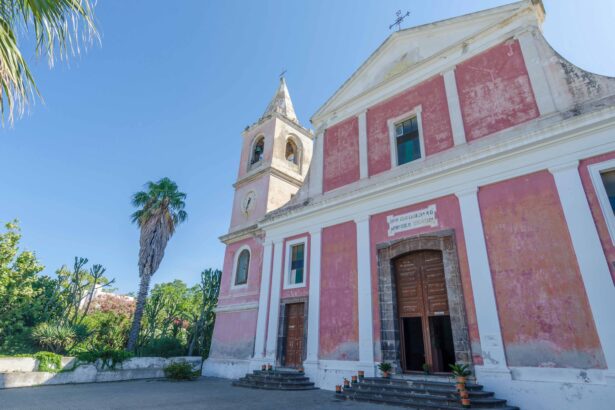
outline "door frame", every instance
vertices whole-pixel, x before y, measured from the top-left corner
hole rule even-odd
[[[288,319],[286,316],[286,305],[292,304],[303,303],[304,307],[304,315],[303,338],[302,363],[306,358],[306,350],[308,327],[308,296],[304,297],[297,297],[287,298],[280,301],[277,344],[276,355],[276,366],[283,366],[285,361]]]
[[[378,286],[381,328],[381,353],[382,361],[390,362],[397,372],[401,372],[401,336],[397,304],[396,280],[393,260],[398,257],[415,251],[430,250],[442,251],[442,255],[453,338],[456,362],[467,364],[472,367],[472,358],[467,319],[454,230],[450,229],[427,234],[423,234],[379,244],[376,246],[378,263]]]

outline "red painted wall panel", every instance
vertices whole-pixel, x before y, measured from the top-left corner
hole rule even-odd
[[[480,341],[476,316],[471,280],[467,258],[466,248],[458,201],[455,196],[452,195],[401,208],[391,210],[372,216],[370,220],[370,236],[373,316],[374,320],[374,340],[376,360],[380,360],[380,323],[378,285],[378,264],[376,247],[378,244],[426,233],[440,231],[446,229],[453,229],[455,233],[460,272],[464,296],[469,333],[474,363],[478,365],[482,364]],[[425,227],[397,233],[393,236],[388,236],[388,230],[387,215],[397,215],[428,207],[436,204],[436,216],[439,224],[435,227]]]
[[[210,358],[225,358],[248,359],[252,356],[254,345],[256,331],[257,315],[257,309],[233,312],[218,312],[217,315],[213,333]]]
[[[337,360],[359,360],[358,335],[358,301],[357,252],[356,225],[352,221],[324,228],[322,232],[321,277],[319,344],[320,348],[319,355],[320,359]]]
[[[358,122],[357,117],[351,117],[329,128],[325,132],[324,145],[323,150],[324,154],[323,175],[323,192],[329,191],[359,180],[360,176],[359,161]]]
[[[538,117],[539,113],[520,46],[518,40],[511,40],[488,50],[458,65],[455,70],[456,80],[467,141],[471,141],[530,120]]]
[[[508,365],[513,366],[548,367],[605,368],[605,362],[568,230],[552,175],[546,171],[536,173],[480,188],[479,199],[496,299]]]
[[[606,223],[600,204],[596,195],[596,192],[589,174],[588,166],[599,163],[615,159],[615,151],[598,156],[586,159],[581,161],[579,169],[580,175],[595,224],[597,228],[603,250],[607,259],[613,282],[615,283],[615,248]]]
[[[391,168],[389,131],[387,122],[390,118],[395,118],[414,109],[418,106],[423,106],[421,115],[424,141],[426,153],[422,153],[423,156],[428,156],[449,148],[454,145],[443,77],[438,75],[387,100],[367,110],[368,167],[368,171],[370,176],[387,170]]]

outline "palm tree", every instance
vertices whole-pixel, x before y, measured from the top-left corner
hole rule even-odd
[[[163,258],[166,245],[173,234],[177,225],[185,221],[188,215],[184,209],[186,194],[178,191],[178,187],[176,183],[165,177],[154,183],[150,181],[146,185],[147,190],[135,193],[132,199],[133,206],[140,208],[131,215],[132,223],[137,223],[140,229],[140,238],[139,267],[140,283],[135,312],[129,337],[127,349],[131,351],[135,349],[140,329],[142,317],[152,275],[156,272]]]
[[[0,117],[3,124],[7,113],[9,124],[13,122],[15,109],[21,116],[33,95],[40,95],[32,74],[21,52],[18,39],[19,34],[26,36],[33,31],[36,56],[46,55],[51,67],[57,57],[64,58],[80,52],[80,44],[86,45],[98,36],[94,23],[92,0],[0,0]]]

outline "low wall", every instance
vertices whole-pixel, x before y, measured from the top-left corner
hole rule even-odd
[[[158,378],[164,377],[163,367],[171,363],[181,361],[186,361],[190,363],[195,371],[201,369],[201,357],[175,357],[166,359],[157,357],[139,357],[130,359],[116,366],[115,370],[101,369],[101,363],[91,364],[80,364],[73,370],[56,373],[32,371],[38,365],[33,358],[0,358],[0,389],[44,385],[107,382],[143,379]],[[74,358],[63,358],[63,367],[71,369]]]

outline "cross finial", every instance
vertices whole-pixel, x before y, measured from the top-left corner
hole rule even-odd
[[[399,31],[401,27],[401,24],[405,18],[409,16],[410,12],[408,10],[405,15],[402,15],[401,9],[396,12],[396,19],[393,24],[390,25],[389,28],[390,29],[397,25]]]
[[[280,79],[284,78],[285,75],[287,71],[285,68],[280,74],[280,76],[279,74]]]

